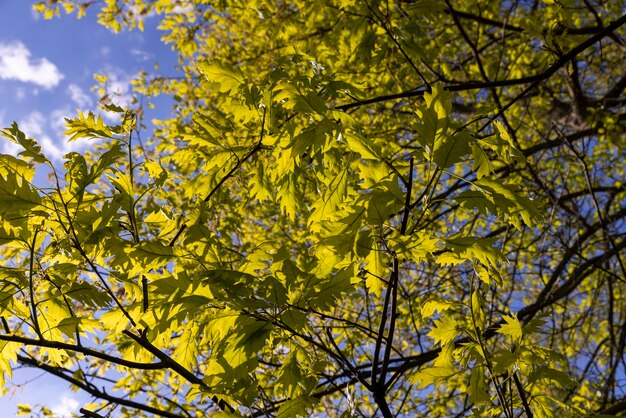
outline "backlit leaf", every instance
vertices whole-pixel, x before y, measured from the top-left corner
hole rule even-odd
[[[450,316],[446,316],[438,320],[435,320],[433,329],[427,334],[434,340],[435,344],[445,345],[450,342],[454,340],[459,334],[458,323],[455,319]]]

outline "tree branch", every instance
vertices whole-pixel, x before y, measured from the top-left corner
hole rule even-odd
[[[72,351],[103,360],[119,365],[140,370],[156,370],[165,369],[166,365],[162,362],[152,363],[142,363],[130,361],[103,353],[96,350],[85,347],[57,341],[41,340],[32,339],[24,337],[12,335],[0,335],[0,341],[5,341],[16,342],[28,346],[33,346]]]
[[[119,397],[113,396],[71,376],[64,373],[59,369],[45,364],[32,358],[21,355],[17,355],[17,359],[20,363],[37,368],[62,379],[83,390],[96,398],[105,400],[114,403],[157,415],[162,417],[171,418],[184,418],[184,415],[175,414],[171,412],[158,409],[145,404],[136,402]]]
[[[487,82],[481,82],[471,81],[461,84],[455,84],[444,86],[444,90],[455,92],[501,87],[529,84],[535,85],[549,78],[561,68],[578,55],[599,41],[611,34],[626,23],[626,14],[619,18],[575,47],[567,53],[562,56],[554,63],[541,73],[530,76],[513,79],[498,80]],[[419,88],[394,94],[380,96],[341,105],[336,107],[336,109],[345,111],[353,108],[376,103],[405,98],[420,97],[426,92],[430,91],[430,86],[421,86]]]

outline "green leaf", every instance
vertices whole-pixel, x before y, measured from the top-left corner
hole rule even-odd
[[[231,333],[231,331],[237,324],[237,322],[241,315],[239,312],[226,307],[226,308],[214,310],[208,316],[206,322],[206,330],[211,336],[214,341],[222,340]]]
[[[35,207],[40,206],[42,201],[40,196],[35,189],[25,178],[20,176],[15,172],[7,172],[0,180],[0,214],[4,214],[24,210],[33,210]]]
[[[134,194],[133,187],[129,175],[125,173],[117,171],[114,176],[112,175],[107,175],[107,177],[118,191],[131,200]]]
[[[454,199],[464,208],[469,210],[473,209],[477,209],[480,214],[487,216],[490,214],[497,214],[496,206],[491,199],[487,198],[483,192],[476,190],[467,190],[457,195]]]
[[[476,143],[471,144],[471,150],[474,161],[473,169],[477,171],[477,178],[480,179],[491,174],[494,170],[494,167],[489,158],[483,149]]]
[[[306,395],[302,395],[294,399],[287,400],[281,404],[279,408],[277,413],[276,418],[287,418],[298,417],[300,416],[305,417],[310,416],[309,411],[319,400],[315,398],[310,397]]]
[[[311,208],[312,212],[310,218],[310,222],[318,222],[330,220],[343,202],[347,195],[348,189],[348,180],[349,174],[347,170],[348,169],[340,171],[334,176],[328,179],[324,179],[328,184],[321,198],[316,201]]]
[[[486,303],[480,291],[481,290],[476,289],[472,294],[471,300],[472,306],[471,305],[473,320],[474,320],[479,331],[485,328],[486,322],[486,317],[483,309],[484,309]]]
[[[314,153],[325,145],[327,140],[327,127],[322,123],[317,123],[311,125],[305,129],[304,129],[296,136],[293,139],[289,145],[292,150],[292,156],[300,156],[307,152]]]
[[[502,317],[505,323],[501,325],[498,331],[501,334],[512,337],[514,340],[518,340],[522,338],[523,333],[521,324],[516,316],[504,315]]]
[[[283,102],[283,107],[287,108],[299,113],[318,114],[324,115],[327,110],[326,102],[314,91],[302,91],[297,87],[290,83],[285,83],[280,84],[277,88],[277,92],[274,99],[279,102]]]
[[[137,263],[138,271],[147,271],[151,269],[157,269],[166,265],[175,258],[175,254],[173,248],[161,241],[151,241],[149,242],[142,242],[129,247],[125,250],[129,257]]]
[[[517,360],[517,356],[507,349],[503,348],[499,348],[493,353],[492,358],[494,365],[494,373],[499,374],[510,372]]]
[[[65,158],[64,168],[66,169],[66,181],[72,194],[81,202],[85,187],[89,184],[87,163],[84,157],[80,153],[72,152],[66,155]]]
[[[289,398],[295,398],[302,394],[302,387],[304,379],[303,372],[301,368],[294,352],[292,351],[287,357],[278,371],[278,375],[275,384],[275,391]]]
[[[73,141],[80,138],[86,138],[90,139],[99,138],[112,138],[113,134],[109,126],[106,125],[100,116],[97,116],[89,111],[86,117],[81,111],[78,111],[78,115],[73,119],[66,119],[67,130],[63,133],[69,137],[68,141]]]
[[[354,247],[357,240],[364,220],[363,215],[366,209],[350,206],[333,214],[333,220],[327,220],[322,223],[316,223],[312,222],[309,226],[311,231],[318,234],[320,243],[317,245],[322,245],[331,249],[334,253],[342,255],[349,254]]]
[[[573,379],[565,373],[547,366],[539,366],[532,371],[528,377],[529,384],[533,383],[540,380],[546,380],[555,383],[559,387],[563,389],[567,389],[575,387],[579,384],[577,381]]]
[[[256,359],[257,353],[263,348],[273,326],[265,322],[253,320],[249,320],[241,320],[238,325],[233,334],[225,343],[225,348],[223,357],[229,366],[235,368],[253,359]]]
[[[445,381],[451,377],[458,373],[458,371],[452,367],[430,367],[421,369],[410,376],[409,381],[417,385],[417,389],[422,389],[432,384],[436,386],[440,383]]]
[[[244,416],[236,412],[226,411],[219,411],[211,415],[212,417],[217,418],[243,418]]]
[[[484,367],[474,367],[471,371],[469,387],[468,388],[469,390],[470,402],[480,405],[490,402],[490,397],[488,391],[489,386],[486,379]]]
[[[428,155],[432,160],[436,142],[439,144],[437,148],[442,149],[438,156],[439,161],[445,164],[448,154],[445,150],[451,150],[453,144],[448,143],[442,147],[443,141],[450,124],[449,115],[451,111],[451,96],[449,92],[444,91],[441,83],[437,83],[432,86],[432,92],[428,92],[424,93],[424,99],[425,105],[420,105],[416,111],[419,121],[415,128],[419,135],[418,140]]]
[[[202,284],[207,285],[211,292],[214,298],[221,300],[231,305],[241,308],[250,308],[267,306],[267,304],[259,299],[253,292],[252,284],[256,280],[255,276],[245,273],[239,271],[223,269],[214,269],[203,272]]]
[[[310,304],[322,311],[327,311],[335,307],[338,299],[354,290],[352,283],[353,273],[353,269],[349,267],[338,271],[325,278],[319,279],[311,283],[311,291],[307,294]]]
[[[531,226],[542,217],[538,205],[529,198],[520,194],[514,186],[507,185],[495,180],[489,179],[485,177],[475,182],[475,184],[485,195],[490,200],[506,215],[510,218],[513,224],[520,230],[521,226],[517,220],[520,216],[526,225]]]
[[[33,165],[27,162],[9,155],[4,154],[0,154],[0,176],[6,176],[10,172],[15,173],[18,177],[22,177],[31,183],[35,172]]]
[[[25,149],[18,154],[25,156],[23,157],[31,158],[38,163],[45,163],[50,161],[41,153],[41,147],[34,139],[26,137],[24,133],[20,130],[17,123],[13,122],[10,128],[0,129],[0,133],[5,137],[24,148]]]
[[[145,223],[157,223],[157,224],[161,223],[170,222],[171,220],[168,216],[162,209],[159,209],[149,214],[144,220]]]
[[[191,321],[183,328],[182,332],[178,337],[176,344],[176,348],[173,353],[172,358],[184,367],[191,370],[195,368],[197,364],[199,351],[198,339],[199,335],[199,326],[195,321]]]
[[[431,331],[427,334],[433,339],[435,344],[439,343],[439,344],[443,346],[452,341],[459,335],[459,331],[457,328],[459,324],[455,319],[448,315],[440,319],[435,321],[435,324]]]
[[[397,213],[403,205],[402,194],[396,187],[390,187],[389,189],[372,191],[366,198],[366,203],[367,207],[366,218],[369,223],[373,225],[383,225],[387,222],[391,216]]]
[[[432,157],[437,166],[443,169],[448,168],[457,163],[463,161],[464,157],[468,155],[470,151],[470,144],[473,138],[465,129],[451,136],[443,135],[439,136],[435,139]]]
[[[437,262],[441,264],[458,264],[466,260],[477,261],[488,267],[497,268],[500,263],[506,262],[506,259],[500,250],[495,247],[495,239],[472,237],[459,236],[443,240],[450,251],[442,253],[437,259]]]
[[[425,318],[431,317],[437,310],[441,315],[456,304],[448,300],[437,295],[433,295],[422,305],[421,310],[422,316]]]
[[[114,170],[113,165],[118,162],[120,158],[126,155],[122,148],[122,143],[116,143],[111,145],[109,149],[100,156],[96,162],[91,166],[89,174],[87,181],[87,184],[90,184],[97,180],[105,171],[110,170]]]
[[[219,85],[219,91],[225,93],[232,93],[237,91],[244,81],[243,75],[240,70],[234,67],[215,62],[211,64],[208,61],[204,60],[198,63],[198,67],[201,73],[205,76],[208,81]]]
[[[369,253],[365,259],[366,267],[366,286],[369,292],[379,296],[381,295],[383,290],[386,286],[385,281],[388,280],[388,266],[389,258],[386,252],[385,253],[377,243],[374,248]]]
[[[11,243],[17,240],[19,240],[20,236],[17,230],[11,227],[10,224],[6,224],[2,225],[0,223],[0,245]]]
[[[23,415],[27,415],[31,413],[32,409],[30,405],[24,404],[17,404],[18,412],[17,410],[17,415],[19,416]]]
[[[352,85],[344,81],[334,80],[326,84],[321,90],[321,94],[328,95],[332,97],[337,97],[348,94],[354,97],[361,98],[365,96],[364,92]]]
[[[299,310],[293,309],[288,309],[282,313],[281,318],[283,323],[295,331],[299,331],[303,329],[307,326],[308,322],[307,315]]]
[[[359,154],[363,159],[370,160],[381,161],[380,150],[372,144],[367,141],[363,136],[356,132],[352,130],[345,130],[345,139],[350,149],[355,152]]]
[[[236,412],[226,411],[219,411],[214,414],[212,414],[212,417],[217,418],[243,418],[244,416]]]
[[[516,148],[515,144],[504,125],[500,122],[496,120],[493,123],[496,129],[495,132],[495,136],[493,136],[482,139],[482,142],[488,144],[506,163],[517,163],[524,164],[526,160],[525,156],[520,150]]]

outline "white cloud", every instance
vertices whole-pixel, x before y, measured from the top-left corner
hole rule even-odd
[[[20,128],[26,135],[31,137],[36,138],[44,133],[44,127],[47,121],[46,117],[41,113],[37,111],[33,111],[24,118],[18,124]]]
[[[131,80],[134,78],[118,68],[114,68],[107,71],[106,93],[107,99],[114,104],[126,108],[130,107],[133,101]],[[110,122],[119,122],[119,114],[112,112],[102,111],[101,116]]]
[[[67,138],[62,138],[60,142],[54,141],[47,135],[43,135],[36,139],[40,145],[44,155],[54,162],[62,161],[65,155],[71,152],[80,152],[86,149],[88,144],[86,139],[82,139],[71,142],[67,142]]]
[[[26,91],[24,88],[20,87],[18,87],[15,92],[15,97],[18,102],[20,102],[24,99],[26,98]]]
[[[74,414],[78,413],[79,405],[78,401],[72,398],[67,396],[63,396],[60,401],[60,403],[52,407],[51,410],[56,417],[63,418],[70,418]]]
[[[132,56],[138,61],[144,62],[150,59],[151,58],[151,54],[150,54],[145,51],[138,49],[135,48],[130,51]]]
[[[37,141],[41,147],[43,154],[53,162],[60,162],[67,153],[74,152],[81,152],[89,147],[89,140],[84,138],[69,142],[63,134],[65,130],[65,122],[64,118],[71,115],[69,108],[62,108],[52,111],[48,118],[40,112],[34,111],[30,113],[25,117],[18,121],[19,128],[24,132],[27,137],[31,137]],[[23,150],[20,146],[9,141],[2,141],[1,148],[3,153],[16,155]]]
[[[48,121],[46,117],[41,112],[33,111],[17,122],[20,129],[26,136],[34,139],[41,145],[43,153],[52,160],[56,159],[60,160],[63,156],[63,152],[60,146],[54,144],[49,136],[45,132],[46,125]],[[21,147],[13,147],[17,150],[12,154],[22,151]]]
[[[52,111],[47,119],[49,130],[52,134],[52,138],[48,135],[44,134],[35,138],[40,144],[44,154],[53,161],[62,161],[64,156],[68,153],[73,152],[81,152],[89,147],[89,139],[82,138],[69,142],[63,132],[67,129],[65,118],[72,118],[73,112],[67,107],[63,107]]]
[[[20,146],[4,138],[0,138],[0,148],[2,151],[2,153],[14,155],[21,151]],[[9,122],[5,121],[5,117],[6,111],[2,110],[0,113],[0,127],[5,128],[9,127]]]
[[[132,101],[132,98],[130,94],[130,80],[116,79],[111,81],[108,87],[108,91],[112,98],[113,102],[120,106],[125,107],[130,105]]]
[[[46,118],[41,112],[35,111],[29,114],[17,122],[20,130],[25,133],[26,136],[38,139],[43,136],[45,138],[44,129],[46,122]],[[3,141],[3,153],[14,155],[16,155],[24,149],[20,146],[7,140],[8,141]]]
[[[142,10],[139,6],[135,5],[131,5],[127,8],[131,14],[136,18],[140,19],[149,18],[156,16],[157,16],[156,10],[153,8],[147,13],[142,14],[141,11]]]
[[[45,58],[41,58],[33,59],[30,52],[23,43],[16,41],[7,43],[0,42],[0,79],[15,80],[29,83],[33,83],[48,89],[58,85],[63,75],[55,65]]]
[[[49,117],[51,127],[56,135],[62,137],[66,129],[66,122],[65,118],[70,118],[73,114],[72,110],[68,106],[51,111],[50,118]]]
[[[78,106],[83,109],[92,106],[93,102],[91,98],[84,92],[82,88],[75,84],[70,84],[67,89],[67,92],[73,102]]]
[[[193,12],[193,5],[189,3],[182,5],[177,5],[173,8],[172,13],[183,14],[185,14]]]
[[[123,107],[130,106],[132,99],[131,82],[133,77],[127,74],[121,70],[117,68],[107,72],[106,92],[113,103]]]
[[[15,156],[24,149],[17,144],[8,140],[4,140],[3,142],[2,140],[2,152],[3,154],[7,154]]]

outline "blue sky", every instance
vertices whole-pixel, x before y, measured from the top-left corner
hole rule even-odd
[[[64,117],[73,117],[76,109],[98,111],[98,93],[89,89],[96,84],[93,73],[109,74],[111,93],[119,94],[113,100],[121,105],[128,104],[130,95],[130,80],[140,71],[152,72],[154,64],[158,61],[161,73],[172,72],[177,59],[169,47],[160,42],[160,33],[155,27],[158,19],[147,19],[145,32],[135,31],[115,34],[97,24],[94,11],[80,21],[73,16],[47,20],[36,16],[31,10],[29,0],[0,0],[0,14],[3,18],[0,27],[0,126],[6,127],[16,120],[22,130],[40,143],[44,152],[60,168],[64,153],[83,150],[90,145],[87,141],[67,143],[63,137]],[[0,396],[0,416],[14,416],[17,403],[40,403],[50,407],[61,417],[73,412],[90,401],[89,396],[72,392],[64,382],[33,370],[16,370],[9,386],[12,396]],[[165,117],[170,114],[168,100],[158,100],[154,112],[147,109],[146,120]],[[0,137],[0,152],[14,154],[17,150],[6,140]]]
[[[89,89],[96,84],[93,73],[109,75],[111,93],[118,93],[114,101],[123,106],[129,103],[130,81],[140,70],[151,72],[156,61],[165,72],[175,64],[175,57],[170,48],[160,42],[160,33],[155,27],[156,19],[147,19],[145,32],[135,31],[115,34],[97,24],[94,11],[80,21],[71,15],[47,21],[35,15],[31,10],[29,1],[0,1],[0,16],[4,17],[0,30],[0,124],[5,127],[15,120],[26,133],[39,141],[45,153],[57,162],[61,161],[65,153],[82,149],[89,144],[80,142],[68,144],[63,138],[64,118],[73,116],[76,110],[97,110],[98,93]],[[16,152],[6,141],[0,147],[1,152]]]

